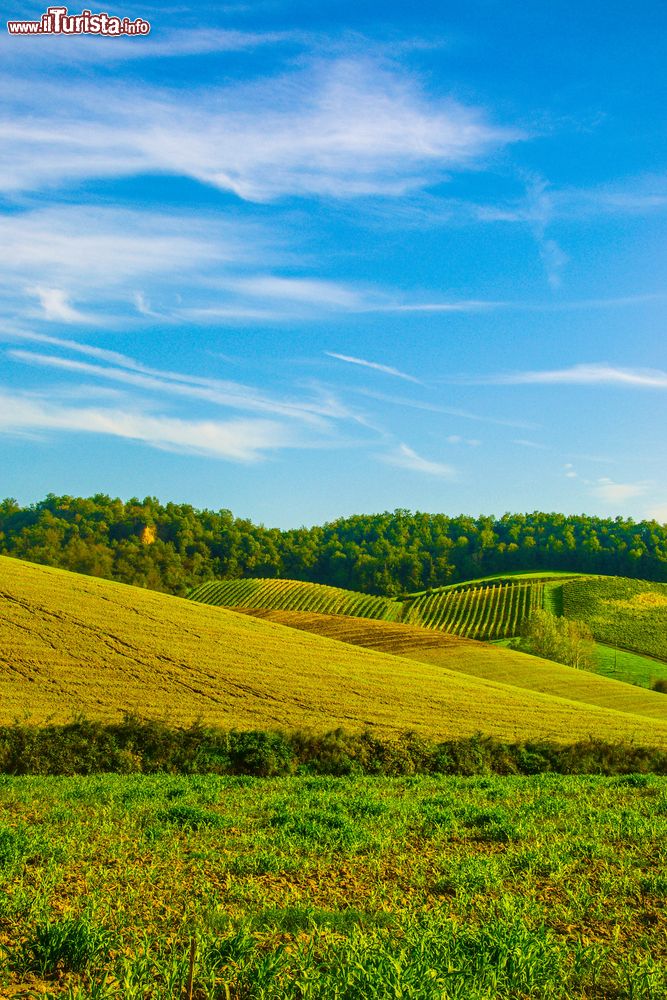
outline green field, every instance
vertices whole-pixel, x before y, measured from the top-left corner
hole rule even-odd
[[[206,604],[231,608],[263,608],[279,610],[308,611],[396,621],[400,616],[403,607],[399,601],[316,584],[290,580],[243,579],[226,581],[213,581],[197,587],[188,594],[189,599]]]
[[[480,640],[493,640],[517,636],[527,616],[535,609],[544,607],[555,614],[585,621],[598,641],[667,660],[667,585],[614,577],[599,577],[546,571],[538,573],[505,574],[409,595],[400,600],[371,596],[309,583],[285,580],[244,580],[209,582],[188,594],[192,600],[233,608],[282,610],[341,615],[406,623],[449,632],[453,635]]]
[[[468,638],[486,640],[517,634],[524,620],[533,610],[542,606],[544,585],[540,580],[527,583],[519,582],[500,583],[452,589],[424,595],[405,602],[404,621],[430,628],[439,629]]]
[[[596,659],[595,670],[600,675],[650,689],[657,680],[667,679],[667,663],[659,660],[600,643],[596,643]]]
[[[615,577],[587,577],[566,582],[563,586],[563,607],[565,615],[585,622],[600,642],[667,660],[667,584],[654,583]]]
[[[190,947],[194,941],[192,996],[200,1000],[383,1000],[389,996],[421,1000],[654,1000],[666,994],[667,788],[659,777],[405,778],[302,778],[113,777],[4,779],[0,783],[0,942],[4,955],[0,995],[85,1000],[180,1000],[187,995]]]
[[[210,582],[191,591],[188,596],[191,600],[228,608],[281,610],[344,615],[354,617],[403,622],[446,631],[454,635],[484,640],[517,634],[526,615],[534,609],[542,606],[545,584],[541,574],[531,574],[531,579],[525,580],[523,575],[511,579],[503,578],[475,586],[464,584],[406,597],[402,600],[371,596],[309,583],[286,580],[256,580],[252,579]]]

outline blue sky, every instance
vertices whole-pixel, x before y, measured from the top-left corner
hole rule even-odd
[[[1,37],[0,166],[0,457],[4,494],[31,503],[49,492],[157,497],[220,509],[283,528],[398,507],[455,514],[545,510],[667,520],[665,433],[667,410],[667,72],[667,10],[662,3],[570,3],[338,3],[141,4],[133,1],[107,11],[151,21],[151,34],[144,38]],[[38,19],[46,7],[14,2],[5,17]]]

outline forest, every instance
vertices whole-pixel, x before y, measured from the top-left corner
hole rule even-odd
[[[236,517],[228,510],[197,509],[188,504],[162,503],[153,497],[125,501],[102,494],[86,498],[50,495],[27,507],[10,498],[0,502],[0,554],[179,595],[207,580],[253,577],[297,579],[375,594],[400,595],[492,574],[546,569],[615,575],[667,582],[667,526],[658,522],[553,513],[504,513],[502,517],[434,514],[398,509],[392,512],[354,515],[317,526],[281,530]]]

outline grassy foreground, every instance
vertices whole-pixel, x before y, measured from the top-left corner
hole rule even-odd
[[[387,653],[357,647],[221,609],[133,587],[0,557],[0,724],[28,715],[31,723],[68,721],[76,711],[94,719],[116,719],[125,711],[178,724],[197,719],[224,728],[328,731],[339,726],[358,732],[369,728],[388,733],[413,730],[425,736],[447,738],[483,733],[507,740],[546,739],[568,743],[591,736],[611,742],[622,740],[660,747],[667,747],[667,722],[521,689]]]
[[[667,787],[663,778],[636,775],[614,778],[540,776],[531,778],[316,778],[112,777],[0,779],[0,942],[4,957],[0,989],[2,997],[38,996],[79,1000],[175,1000],[186,995],[191,941],[195,942],[192,995],[197,1000],[260,998],[267,1000],[351,1000],[402,997],[418,1000],[606,1000],[652,1000],[667,993],[666,938]]]

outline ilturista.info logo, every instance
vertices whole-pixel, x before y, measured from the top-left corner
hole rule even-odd
[[[13,35],[58,34],[89,34],[113,37],[149,35],[150,31],[150,23],[142,18],[131,18],[111,15],[106,12],[94,13],[86,8],[78,14],[70,14],[67,7],[54,6],[48,8],[41,16],[39,20],[29,20],[7,21],[7,31]]]

